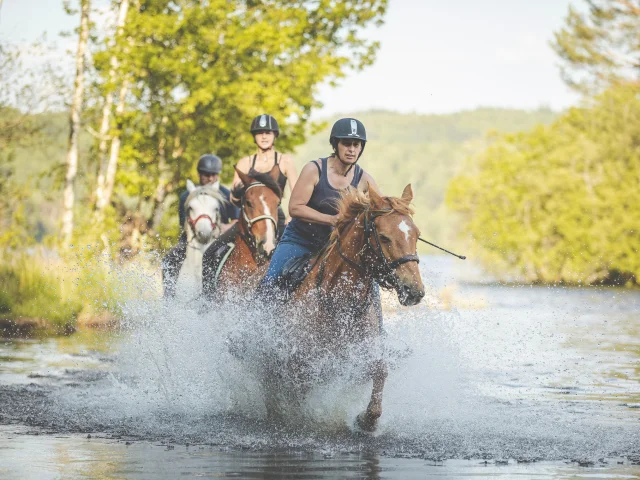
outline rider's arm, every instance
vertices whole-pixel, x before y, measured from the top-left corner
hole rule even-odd
[[[298,179],[298,173],[292,158],[288,154],[284,154],[280,162],[282,166],[282,172],[287,178],[287,182],[290,192],[292,192]],[[287,215],[287,223],[290,219],[290,215]]]
[[[296,183],[292,191],[289,203],[289,216],[313,223],[334,226],[336,220],[336,216],[324,214],[309,207],[307,205],[313,193],[314,188],[319,180],[319,172],[316,165],[311,162],[304,166]]]
[[[248,172],[249,168],[250,157],[244,157],[239,160],[236,166],[240,171],[244,172]],[[231,190],[233,191],[236,187],[242,187],[243,184],[237,172],[234,169],[234,177],[232,182],[232,186]],[[240,199],[235,198],[232,194],[229,201],[237,207],[240,203]]]
[[[280,162],[282,166],[282,172],[287,178],[287,182],[289,186],[290,191],[292,192],[298,179],[298,173],[292,158],[287,154],[283,154],[282,158]]]

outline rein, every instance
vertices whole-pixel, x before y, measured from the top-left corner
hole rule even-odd
[[[260,182],[255,182],[246,187],[244,194],[242,198],[241,209],[243,217],[247,225],[247,234],[241,234],[249,246],[255,249],[256,244],[255,241],[255,237],[251,230],[253,224],[263,220],[271,221],[274,225],[276,239],[277,238],[278,228],[277,220],[271,215],[264,214],[251,218],[248,217],[245,210],[245,203],[246,193],[249,189],[262,186],[266,188],[266,185]]]
[[[340,257],[353,267],[364,274],[370,273],[374,279],[382,288],[389,289],[397,288],[399,284],[399,279],[396,272],[396,268],[403,264],[414,261],[419,264],[419,257],[415,254],[406,255],[391,261],[386,257],[382,249],[377,229],[375,223],[375,218],[392,212],[392,210],[386,210],[381,213],[374,214],[373,218],[369,218],[368,211],[364,213],[364,231],[365,249],[368,245],[372,250],[377,261],[369,266],[347,257],[342,251],[341,246],[340,237],[337,238],[337,247]],[[376,242],[372,245],[370,241],[371,235]]]

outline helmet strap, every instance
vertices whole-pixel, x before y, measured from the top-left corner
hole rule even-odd
[[[334,153],[337,159],[344,165],[348,165],[348,167],[346,171],[343,176],[346,177],[350,171],[357,163],[358,162],[363,150],[364,150],[364,146],[363,148],[358,156],[357,160],[353,164],[346,162],[341,159],[339,154],[338,151],[337,146],[333,146],[334,150]]]

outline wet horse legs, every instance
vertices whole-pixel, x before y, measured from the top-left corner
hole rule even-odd
[[[356,424],[361,430],[370,432],[376,429],[378,420],[382,413],[382,397],[384,386],[388,373],[386,363],[381,359],[376,361],[373,365],[372,378],[373,376],[373,387],[370,401],[365,411],[359,414],[356,420]]]

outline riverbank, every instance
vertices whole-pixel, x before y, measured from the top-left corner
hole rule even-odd
[[[0,266],[0,337],[35,337],[68,335],[80,328],[110,328],[117,325],[121,314],[121,304],[131,298],[152,298],[160,295],[159,275],[157,269],[149,259],[141,258],[119,264],[112,262],[106,255],[91,251],[91,246],[79,251],[61,255],[57,251],[41,248],[22,251],[2,252]]]

